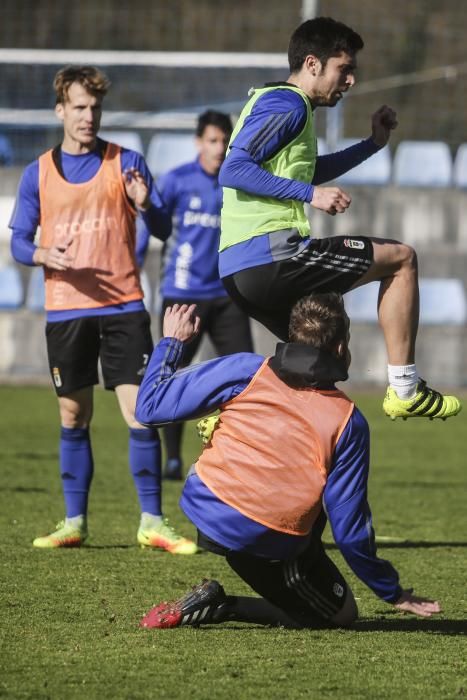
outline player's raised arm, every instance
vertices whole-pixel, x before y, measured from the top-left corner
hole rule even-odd
[[[185,304],[175,304],[166,309],[163,322],[163,333],[164,337],[172,337],[182,342],[189,342],[198,334],[200,325],[200,317],[196,315],[196,304],[189,305]]]
[[[390,107],[386,105],[383,105],[373,114],[371,119],[372,127],[372,133],[371,137],[374,143],[380,147],[384,147],[388,143],[391,133],[398,125],[396,112]]]
[[[126,194],[134,203],[136,208],[141,211],[147,211],[151,205],[150,193],[148,185],[142,173],[135,167],[127,168],[123,173],[123,177]]]
[[[139,422],[145,425],[164,425],[171,422],[182,421],[210,414],[226,402],[241,393],[264,361],[264,357],[253,353],[238,353],[217,358],[187,367],[182,367],[184,347],[198,332],[199,326],[194,305],[176,305],[168,308],[164,318],[163,337],[156,346],[150,360],[138,393],[135,416]]]
[[[166,240],[171,232],[171,218],[166,205],[155,183],[144,158],[138,153],[123,148],[121,155],[122,179],[127,197],[138,211],[143,227],[147,232],[147,238],[151,235],[162,241]],[[139,243],[143,248],[138,251],[138,261],[142,262],[147,244]]]
[[[313,193],[310,205],[331,215],[335,215],[339,213],[344,213],[351,203],[351,197],[338,187],[313,187]]]

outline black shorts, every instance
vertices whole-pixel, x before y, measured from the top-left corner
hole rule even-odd
[[[262,323],[273,333],[285,342],[288,338],[288,327],[291,308],[298,300],[314,292],[338,292],[344,294],[367,272],[373,261],[373,246],[370,238],[338,236],[324,239],[311,239],[309,245],[294,257],[239,271],[223,279],[224,286],[232,299],[250,316]]]
[[[190,364],[200,345],[204,334],[207,334],[212,342],[218,356],[222,356],[240,352],[253,352],[253,347],[249,317],[228,296],[206,300],[167,298],[163,298],[163,307],[161,317],[161,333],[162,331],[163,315],[167,307],[176,304],[197,304],[197,313],[200,318],[200,332],[192,341],[185,346],[182,365],[185,366]]]
[[[321,540],[322,527],[317,526],[316,536],[312,536],[306,549],[295,558],[288,560],[271,560],[228,550],[210,539],[202,533],[198,533],[198,545],[216,554],[223,555],[230,566],[255,592],[284,611],[301,626],[308,627],[328,626],[329,622],[342,608],[346,600],[348,585],[337,567],[327,555]]]
[[[57,396],[65,396],[75,391],[98,383],[98,359],[100,359],[105,388],[111,390],[123,384],[140,385],[153,347],[150,329],[150,316],[145,310],[104,316],[86,317],[60,322],[49,322],[46,326],[47,347],[50,370]]]

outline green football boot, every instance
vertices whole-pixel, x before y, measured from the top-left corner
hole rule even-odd
[[[199,436],[204,444],[208,444],[212,437],[212,435],[218,424],[220,418],[219,414],[214,416],[210,416],[201,420],[197,424],[197,431]]]
[[[33,542],[33,546],[39,548],[81,547],[88,535],[87,528],[85,524],[80,527],[68,524],[65,520],[58,523],[55,531],[48,535],[36,538]]]
[[[436,418],[444,420],[459,413],[461,409],[461,402],[454,396],[444,395],[434,390],[427,386],[425,381],[420,379],[417,386],[417,392],[415,396],[407,400],[400,399],[394,389],[389,386],[383,403],[383,409],[387,416],[394,420],[399,417],[405,419],[415,417],[425,417],[431,420]]]
[[[191,555],[197,553],[198,549],[197,545],[192,541],[177,534],[171,525],[168,522],[164,517],[160,524],[154,525],[140,525],[137,535],[137,540],[140,545],[144,547],[150,547],[165,550],[173,554],[186,555]]]

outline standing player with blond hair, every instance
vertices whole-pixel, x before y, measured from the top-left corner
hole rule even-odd
[[[169,232],[169,218],[142,155],[98,139],[103,100],[109,86],[106,76],[94,66],[66,66],[55,75],[56,114],[64,129],[62,143],[42,155],[27,167],[20,182],[16,204],[10,225],[13,230],[11,247],[14,258],[23,264],[42,266],[45,278],[47,322],[46,333],[50,371],[58,398],[61,424],[60,443],[60,469],[67,516],[52,534],[34,539],[34,546],[44,548],[80,546],[87,537],[88,496],[93,473],[93,459],[89,431],[93,410],[93,386],[98,382],[97,363],[100,358],[106,388],[115,391],[122,415],[129,428],[129,461],[142,512],[137,538],[141,544],[165,549],[178,555],[196,552],[195,544],[177,535],[162,517],[160,447],[157,429],[143,427],[134,417],[136,397],[153,346],[150,330],[150,318],[145,308],[135,256],[135,219],[139,211],[149,228],[163,240]],[[38,225],[41,230],[38,246],[34,241]]]

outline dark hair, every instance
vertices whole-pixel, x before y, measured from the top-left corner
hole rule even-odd
[[[292,73],[298,72],[302,67],[307,55],[313,54],[318,58],[324,67],[328,59],[343,52],[352,55],[363,48],[364,44],[360,35],[344,24],[328,17],[319,17],[304,22],[294,31],[291,37],[288,50],[288,56],[290,71]]]
[[[196,136],[201,138],[207,126],[211,125],[218,128],[226,134],[230,136],[232,132],[233,128],[230,116],[227,114],[213,110],[208,110],[199,115],[196,130]]]
[[[289,324],[289,338],[290,342],[302,343],[323,349],[334,350],[341,341],[346,342],[349,326],[349,320],[344,305],[342,295],[335,293],[323,293],[321,294],[314,294],[301,298],[292,308]]]
[[[57,72],[54,79],[53,85],[56,95],[56,104],[64,104],[68,98],[68,90],[73,83],[78,83],[94,96],[104,97],[110,86],[110,82],[105,74],[99,69],[93,66],[87,65],[67,65]]]

